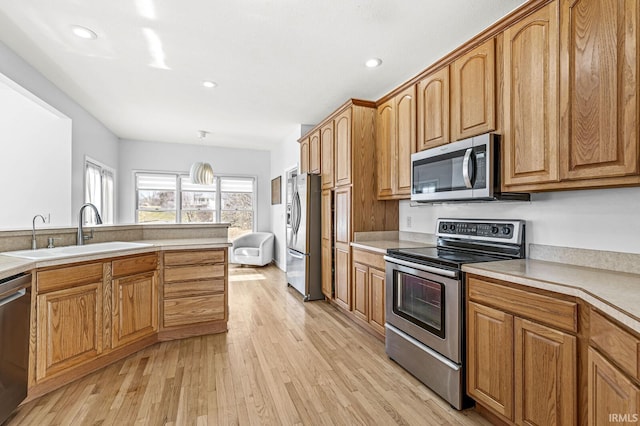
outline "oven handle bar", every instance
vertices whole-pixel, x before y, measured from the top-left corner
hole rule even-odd
[[[407,267],[412,268],[426,272],[432,273],[449,277],[453,278],[457,278],[458,274],[456,271],[452,271],[415,263],[402,260],[385,255],[384,258],[385,261]]]

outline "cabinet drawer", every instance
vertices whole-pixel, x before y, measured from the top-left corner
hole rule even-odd
[[[590,337],[591,343],[595,345],[603,352],[607,355],[624,370],[635,378],[640,379],[640,340],[618,326],[596,311],[592,310],[590,318]]]
[[[216,250],[208,250],[186,251],[166,252],[164,255],[164,265],[167,266],[192,265],[197,264],[203,264],[224,263],[225,257],[226,249],[218,249]]]
[[[188,266],[165,268],[164,273],[164,281],[167,282],[180,281],[201,280],[224,277],[225,275],[225,264],[217,264],[215,265],[202,265]]]
[[[224,279],[215,279],[211,280],[192,281],[169,283],[164,284],[164,298],[172,298],[190,296],[203,295],[217,293],[223,293],[225,288],[225,283]]]
[[[190,325],[196,323],[213,321],[225,319],[224,293],[219,295],[201,296],[188,297],[175,299],[169,299],[164,301],[164,327],[169,327],[185,325]]]
[[[568,331],[577,332],[577,303],[557,299],[547,296],[497,284],[470,277],[468,281],[468,294],[470,299],[510,312],[523,317],[532,319]]]
[[[103,263],[92,263],[82,265],[62,268],[37,272],[37,290],[39,293],[61,289],[89,283],[101,282],[103,275]]]
[[[365,264],[381,270],[385,270],[386,265],[382,254],[373,253],[371,252],[355,248],[354,247],[352,255],[353,257],[353,262]]]
[[[131,257],[112,261],[112,277],[115,278],[122,276],[154,271],[157,267],[157,256],[155,253],[150,255]]]

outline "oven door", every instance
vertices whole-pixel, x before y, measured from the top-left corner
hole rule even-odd
[[[411,200],[421,202],[455,200],[492,199],[494,191],[491,170],[493,166],[492,158],[494,154],[495,135],[485,134],[412,154],[411,187]]]
[[[386,322],[395,327],[459,365],[462,361],[462,303],[463,293],[461,280],[457,278],[457,272],[416,264],[385,256],[386,264]]]

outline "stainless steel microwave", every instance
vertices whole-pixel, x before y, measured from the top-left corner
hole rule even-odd
[[[501,193],[500,174],[500,143],[498,134],[487,133],[412,154],[411,175],[411,200],[418,202],[469,201],[508,200],[520,200],[527,201],[531,198],[528,193]]]

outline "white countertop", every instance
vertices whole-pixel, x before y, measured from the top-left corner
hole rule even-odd
[[[527,259],[469,264],[463,266],[463,271],[473,274],[576,297],[581,299],[624,324],[640,334],[640,275],[564,264],[546,261]]]
[[[61,258],[37,260],[32,260],[13,257],[0,254],[0,279],[2,279],[38,268],[52,266],[56,266],[74,263],[131,255],[164,250],[203,249],[229,247],[232,243],[226,238],[194,238],[192,239],[176,239],[154,240],[134,241],[140,243],[152,244],[149,246],[122,250],[103,252],[97,252],[89,254],[82,254]]]
[[[435,244],[422,242],[401,240],[386,239],[384,240],[372,240],[351,242],[352,247],[366,250],[383,254],[386,254],[388,249],[407,248],[430,247],[435,247]]]

